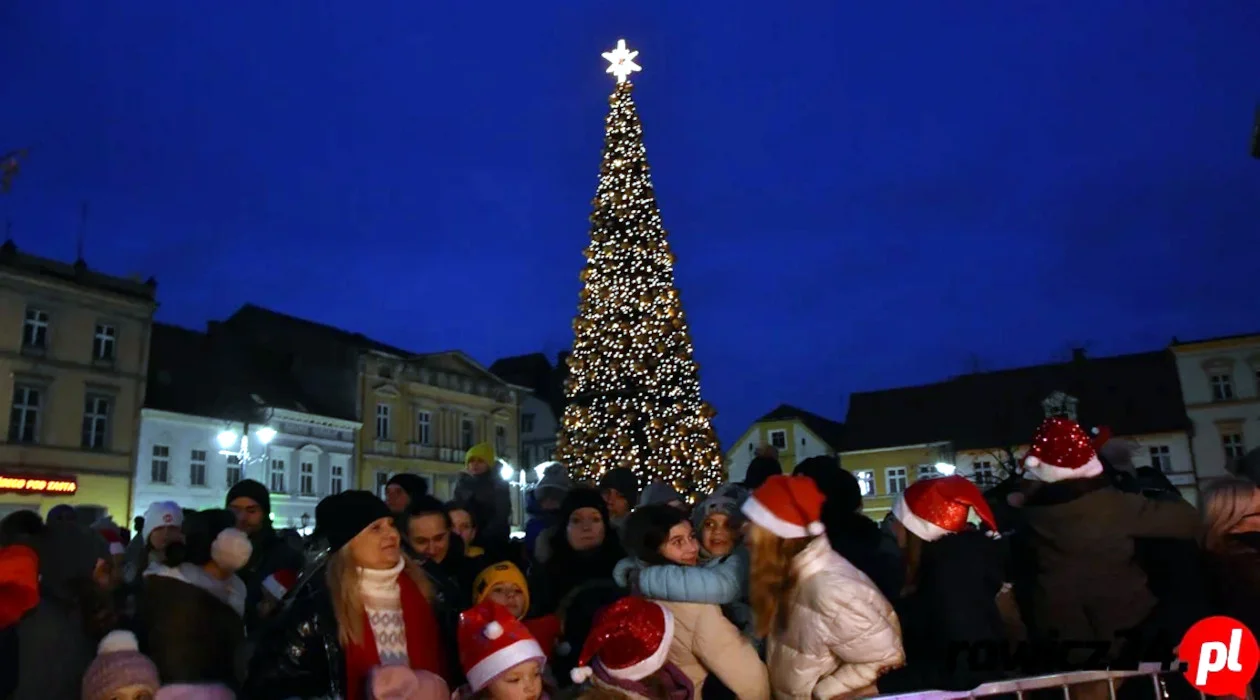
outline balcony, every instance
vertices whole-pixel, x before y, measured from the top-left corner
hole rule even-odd
[[[438,457],[438,448],[433,446],[415,442],[408,442],[410,457],[431,460],[436,460]]]
[[[373,441],[372,450],[373,454],[390,455],[397,455],[397,445],[395,441],[391,440],[385,440],[377,439]]]

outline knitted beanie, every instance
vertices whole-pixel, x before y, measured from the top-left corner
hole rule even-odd
[[[82,700],[108,700],[122,689],[137,686],[148,689],[150,693],[156,693],[160,685],[157,667],[149,658],[139,652],[136,638],[130,631],[116,630],[106,635],[98,646],[98,654],[84,673],[82,681]]]
[[[226,686],[219,684],[208,684],[179,683],[163,686],[156,694],[154,700],[236,700],[235,694]]]

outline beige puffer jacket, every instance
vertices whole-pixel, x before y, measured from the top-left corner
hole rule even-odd
[[[755,648],[723,614],[719,606],[711,604],[676,602],[658,600],[657,602],[670,610],[674,620],[674,630],[668,660],[687,676],[694,685],[694,700],[702,700],[702,687],[709,672],[715,674],[734,695],[742,700],[770,700],[770,691],[767,669],[760,659]]]
[[[774,698],[778,700],[824,700],[851,693],[857,696],[876,695],[874,685],[880,674],[905,664],[899,621],[891,605],[867,576],[831,548],[826,537],[817,537],[791,562],[798,580],[786,610],[786,628],[773,632],[767,642],[767,661]]]

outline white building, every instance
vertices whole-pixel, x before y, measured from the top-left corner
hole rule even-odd
[[[276,528],[313,527],[315,506],[323,497],[353,487],[355,433],[359,426],[351,421],[282,409],[271,409],[265,425],[250,425],[246,460],[241,464],[241,437],[247,426],[222,419],[146,408],[142,412],[132,511],[140,515],[153,501],[172,500],[189,509],[223,508],[229,488],[244,477],[262,482],[271,492],[272,521]]]
[[[1193,426],[1191,442],[1195,470],[1202,485],[1229,474],[1233,464],[1250,450],[1260,448],[1260,333],[1188,342],[1173,341],[1171,349],[1175,357],[1186,411]]]

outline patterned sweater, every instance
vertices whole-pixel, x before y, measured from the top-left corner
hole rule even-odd
[[[360,579],[360,591],[378,653],[381,665],[409,665],[404,621],[398,579],[405,562],[400,558],[398,565],[388,570],[359,569]]]

